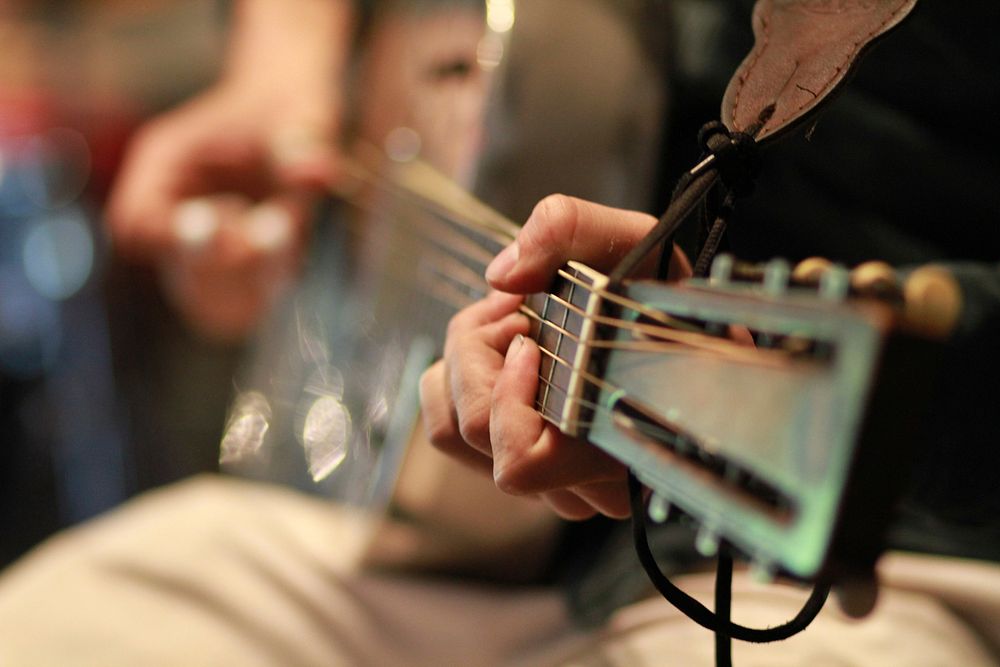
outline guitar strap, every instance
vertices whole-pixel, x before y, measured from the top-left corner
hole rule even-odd
[[[704,148],[703,159],[680,179],[669,207],[649,234],[609,274],[611,289],[621,284],[648,254],[657,248],[670,248],[675,232],[721,180],[724,192],[720,200],[723,217],[715,219],[694,269],[696,275],[707,270],[707,264],[725,230],[725,213],[732,208],[734,197],[750,193],[757,170],[757,146],[775,139],[812,116],[852,74],[864,53],[879,39],[901,23],[915,7],[918,0],[756,0],[752,17],[754,46],[733,75],[723,97],[720,121],[705,125],[698,139]],[[670,252],[662,252],[662,257],[669,261]],[[667,275],[661,259],[661,275]]]
[[[833,92],[848,79],[864,52],[877,40],[899,24],[915,7],[917,0],[758,0],[753,11],[752,24],[755,41],[753,48],[736,71],[727,88],[722,103],[721,120],[731,132],[745,132],[759,119],[766,108],[773,107],[773,112],[755,135],[758,143],[771,139],[804,120],[830,99]]]

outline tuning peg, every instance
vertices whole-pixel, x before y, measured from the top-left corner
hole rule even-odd
[[[962,297],[961,290],[954,276],[944,266],[926,265],[913,271],[903,284],[904,314],[908,323],[927,335],[934,337],[946,337],[953,331],[962,309]]]
[[[810,257],[798,263],[792,271],[792,279],[797,282],[804,283],[813,283],[818,284],[823,274],[827,272],[833,265],[831,261],[825,258],[819,257]]]
[[[671,507],[669,501],[661,495],[654,492],[651,496],[648,505],[648,514],[651,520],[657,523],[665,523],[669,517]]]
[[[734,259],[732,255],[723,253],[717,255],[714,259],[710,270],[709,281],[714,285],[725,285],[731,281],[734,265]]]
[[[791,268],[789,263],[785,260],[779,258],[768,261],[764,268],[763,288],[766,293],[773,295],[779,295],[786,292],[791,274]]]
[[[840,265],[834,264],[820,277],[819,290],[819,297],[833,301],[839,301],[845,299],[849,293],[850,287],[850,275],[847,269]]]
[[[861,294],[869,294],[875,296],[899,296],[899,284],[895,270],[887,263],[880,261],[868,261],[857,266],[850,272],[850,284],[852,289]]]
[[[846,269],[842,266],[822,257],[810,257],[798,263],[792,272],[792,280],[798,283],[803,283],[807,285],[817,285],[820,297],[829,300],[836,301],[844,299],[850,291],[850,277]]]
[[[774,582],[776,578],[776,565],[771,561],[758,558],[754,558],[751,562],[749,569],[749,573],[751,580],[759,584],[770,584]]]
[[[709,557],[717,555],[720,543],[720,539],[717,531],[707,526],[702,526],[696,534],[695,543],[695,548],[701,556]]]

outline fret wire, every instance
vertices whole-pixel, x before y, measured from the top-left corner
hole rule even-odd
[[[550,384],[551,388],[560,393],[566,397],[566,401],[576,403],[584,407],[595,409],[599,409],[599,404],[581,397],[571,397],[569,394],[567,389],[557,384]],[[545,379],[539,376],[539,381],[545,383]]]
[[[549,377],[542,395],[541,399],[543,403],[547,403],[548,393],[551,386],[551,378],[555,367],[554,363],[549,369]],[[549,304],[550,303],[547,298],[543,307],[542,318],[543,323],[547,321],[547,315]],[[543,337],[541,328],[539,331],[539,338]],[[543,346],[539,345],[539,348],[543,350]]]
[[[602,289],[596,290],[588,286],[586,282],[560,268],[558,275],[571,282],[581,286],[604,299],[608,300],[663,324],[694,333],[701,331],[696,327],[648,306],[613,292]]]
[[[569,310],[564,308],[562,315],[562,322],[561,326],[557,328],[558,334],[555,353],[560,356],[563,343],[566,337],[562,332],[566,331],[566,327],[568,323]],[[571,302],[574,294],[575,285],[571,283],[568,297]],[[553,365],[550,375],[554,375],[555,369]]]
[[[612,392],[619,391],[619,388],[615,386],[611,383],[603,379],[597,377],[586,371],[578,368],[576,371],[583,379],[596,387]],[[558,363],[563,365],[573,370],[572,364],[561,358],[553,355],[551,351],[547,350],[543,347],[539,346],[539,350],[553,359]]]
[[[521,312],[530,318],[535,320],[544,326],[547,326],[568,337],[581,345],[583,341],[577,336],[571,332],[561,327],[550,320],[545,319],[526,305],[522,304],[520,307]]]
[[[540,404],[536,402],[535,407],[544,420],[561,430],[562,423],[561,419],[548,413],[543,411]],[[594,422],[585,420],[571,420],[565,423],[572,428],[589,428],[593,426]]]

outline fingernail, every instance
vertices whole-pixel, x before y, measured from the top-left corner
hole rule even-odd
[[[519,248],[517,243],[515,241],[509,245],[495,257],[487,267],[485,275],[486,279],[490,282],[500,280],[509,274],[516,264],[519,257]]]
[[[275,204],[264,204],[253,207],[244,222],[244,229],[245,237],[249,245],[261,252],[268,253],[276,252],[289,244],[292,236],[292,224],[291,217],[287,210]]]
[[[173,233],[179,242],[188,250],[196,250],[205,246],[217,232],[220,223],[218,214],[213,205],[206,199],[201,198],[187,200],[178,205],[173,215],[172,224]]]
[[[523,334],[517,334],[510,344],[505,356],[505,365],[511,360],[515,358],[522,348],[523,350],[524,338]]]

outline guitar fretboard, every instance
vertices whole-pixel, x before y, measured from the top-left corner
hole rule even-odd
[[[531,335],[537,342],[542,352],[537,408],[544,417],[568,435],[583,437],[590,422],[591,414],[587,388],[590,384],[586,378],[596,331],[595,318],[601,307],[601,295],[608,279],[601,274],[577,263],[571,263],[560,274],[549,293],[532,295],[525,301],[525,310],[532,318]]]

